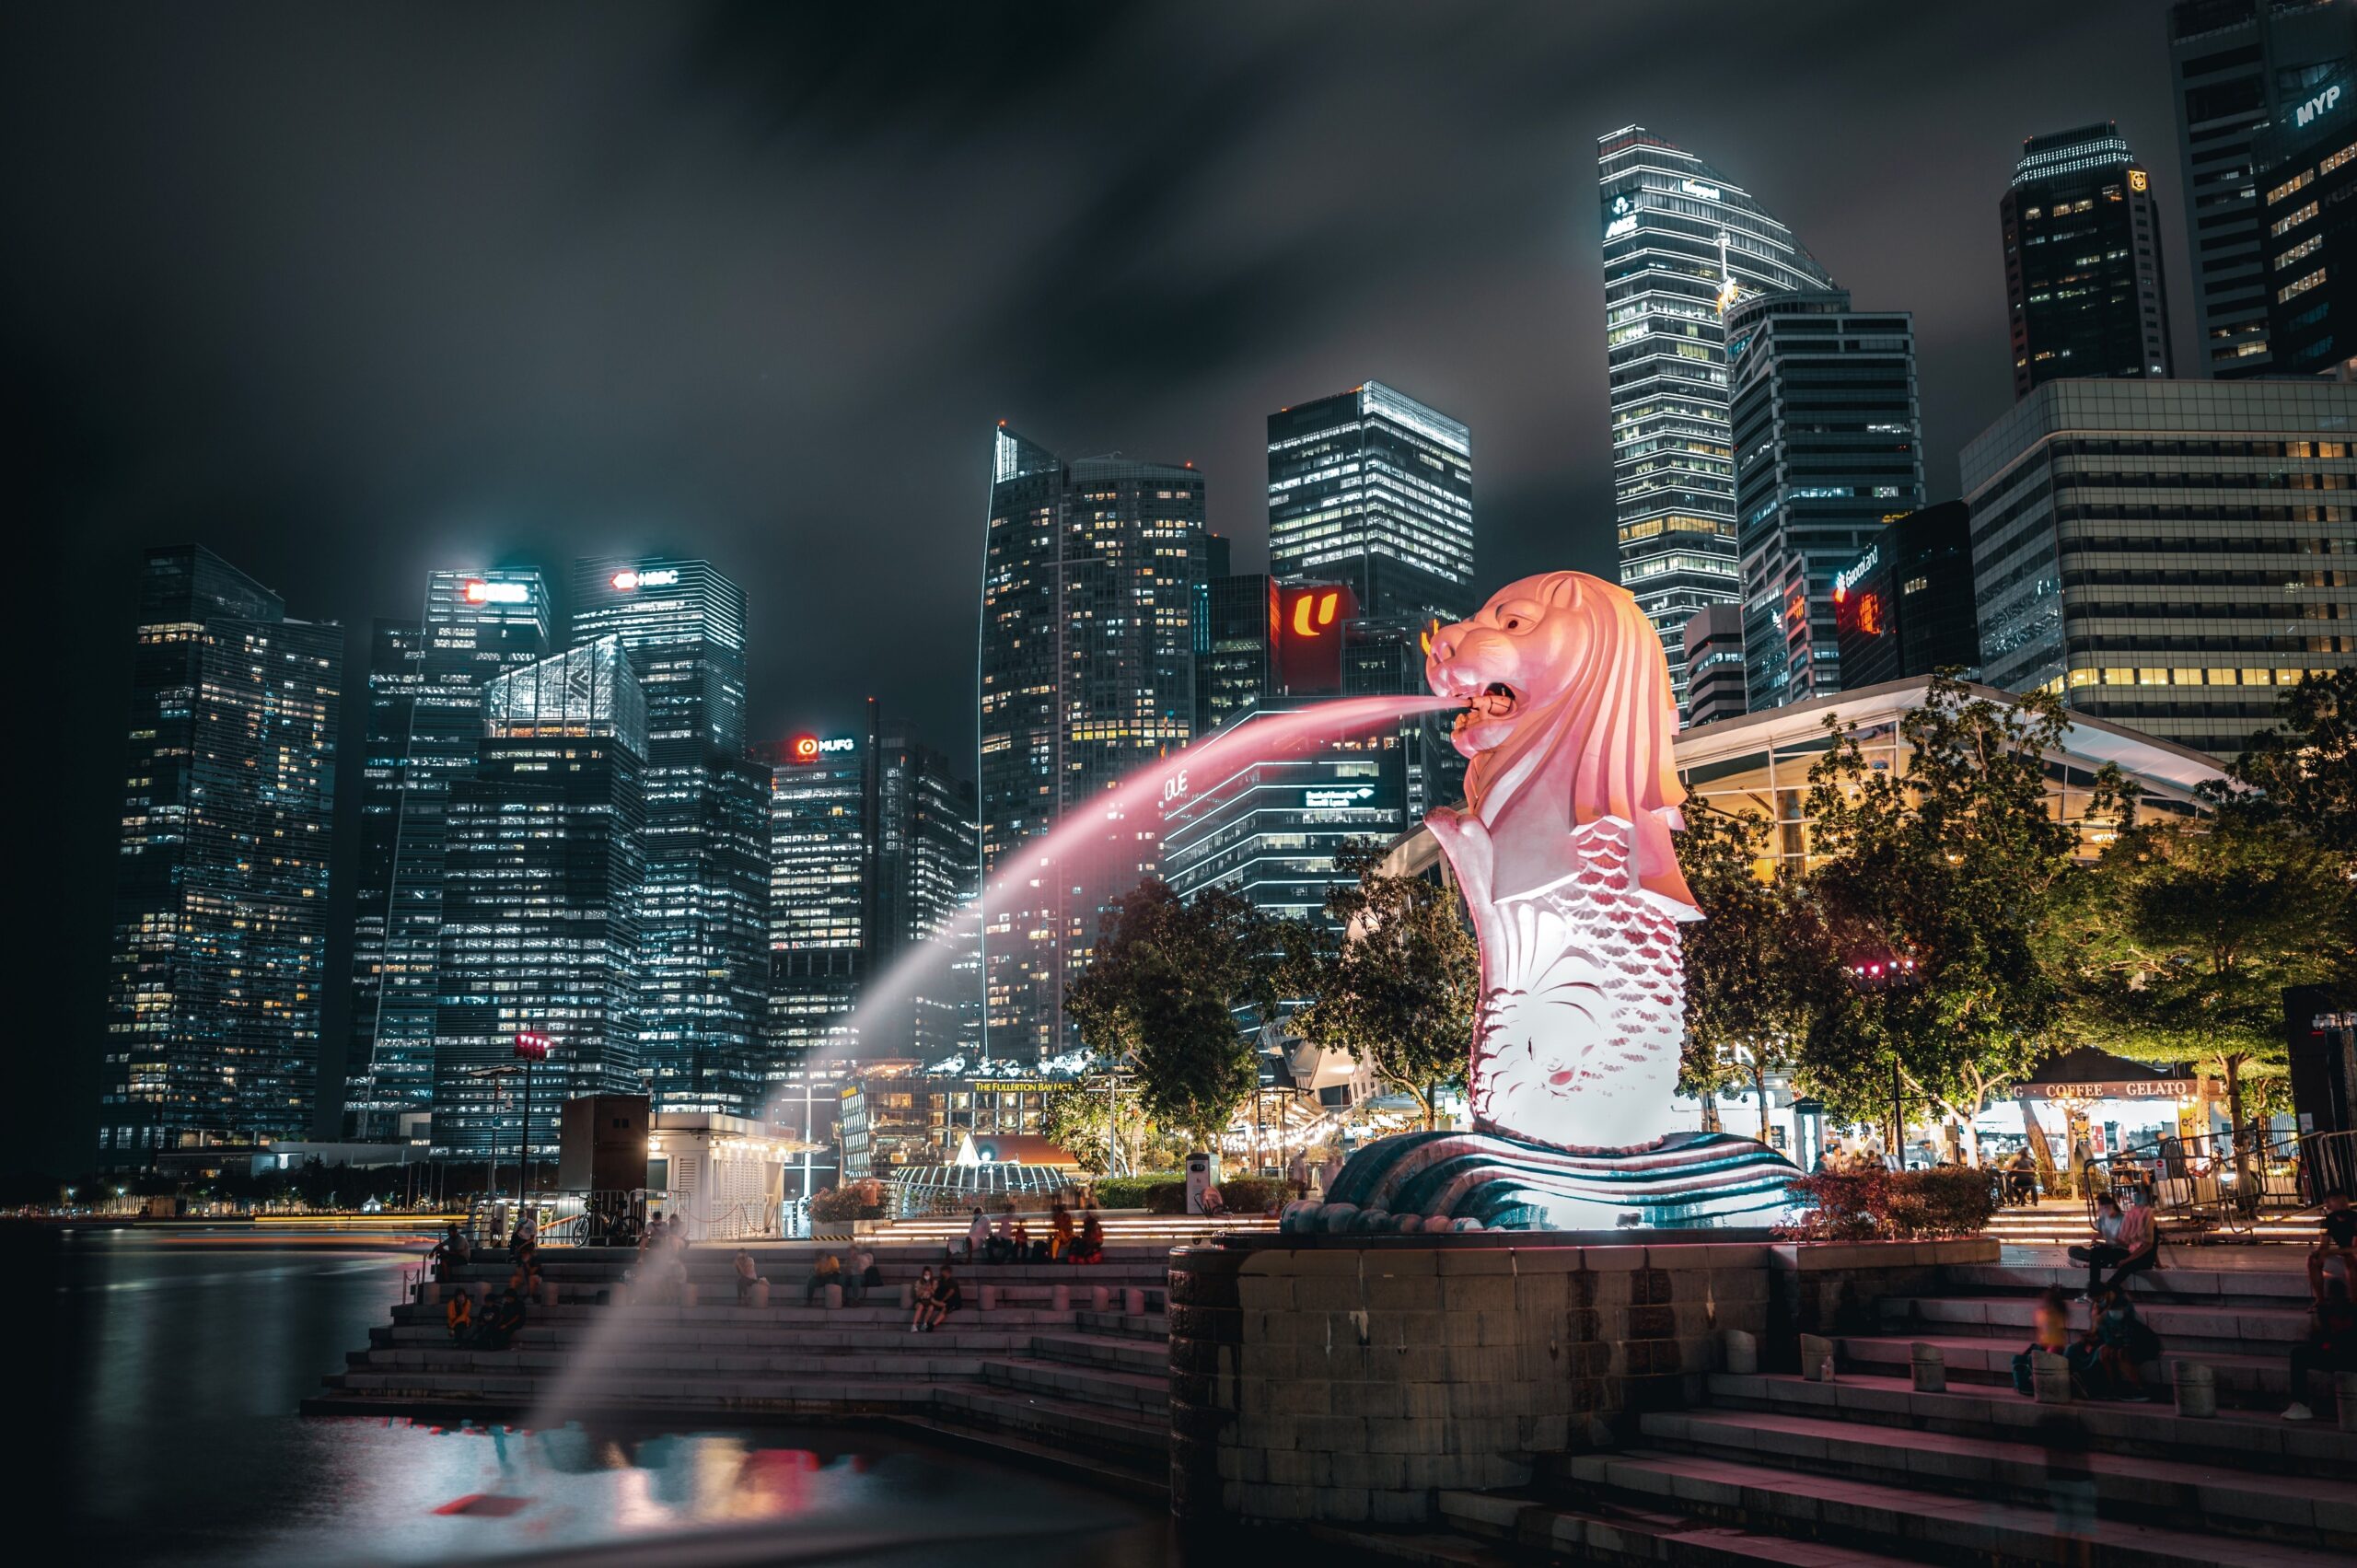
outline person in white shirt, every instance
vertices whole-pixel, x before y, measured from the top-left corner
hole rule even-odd
[[[972,1210],[972,1215],[967,1235],[967,1257],[970,1261],[977,1260],[983,1253],[990,1237],[990,1225],[981,1209],[977,1207]]]
[[[2088,1245],[2070,1249],[2068,1255],[2073,1261],[2086,1264],[2089,1270],[2087,1295],[2091,1300],[2107,1286],[2101,1273],[2106,1267],[2111,1268],[2110,1286],[2118,1286],[2128,1275],[2154,1268],[2157,1262],[2157,1236],[2150,1209],[2140,1203],[2123,1207],[2116,1195],[2106,1193],[2098,1196],[2096,1226],[2099,1238]]]

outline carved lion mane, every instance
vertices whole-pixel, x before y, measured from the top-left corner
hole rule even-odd
[[[1630,823],[1636,889],[1680,921],[1701,917],[1677,861],[1671,832],[1683,827],[1672,742],[1678,720],[1661,641],[1628,590],[1583,573],[1558,572],[1527,578],[1500,590],[1481,617],[1437,634],[1440,643],[1489,629],[1497,656],[1515,660],[1519,702],[1504,739],[1472,753],[1467,779],[1468,814],[1479,818],[1491,841],[1492,898],[1528,892],[1582,869],[1570,841],[1575,830],[1611,818]],[[1515,603],[1544,606],[1543,623],[1514,638],[1511,646],[1495,643],[1500,605]],[[1451,665],[1436,645],[1429,670],[1435,691],[1444,691]],[[1475,677],[1486,677],[1488,661],[1469,647],[1463,662]]]

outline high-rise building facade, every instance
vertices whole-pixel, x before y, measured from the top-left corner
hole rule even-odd
[[[1739,605],[1713,605],[1690,617],[1680,634],[1688,675],[1688,689],[1684,725],[1688,729],[1749,712],[1746,685],[1743,615]]]
[[[1926,506],[1892,521],[1881,529],[1863,554],[1835,576],[1836,621],[1845,690],[1956,669],[1974,676],[1980,663],[1968,507],[1959,499]]]
[[[2028,138],[2001,205],[2015,398],[2048,380],[2067,377],[2166,377],[2174,373],[2155,199],[2150,171],[2134,157],[2115,122],[2107,122]]]
[[[903,993],[880,998],[886,1050],[931,1062],[953,1052],[979,1052],[981,1027],[978,924],[974,902],[979,889],[980,854],[974,785],[946,754],[902,731],[887,728],[877,751],[876,962],[878,976],[905,965],[910,981]]]
[[[2341,0],[2178,0],[2168,7],[2167,25],[2200,343],[2194,373],[2228,379],[2278,373],[2269,337],[2269,236],[2252,142],[2260,128],[2289,114],[2357,59],[2357,8]]]
[[[1923,475],[1911,317],[1904,312],[1855,310],[1843,290],[1807,290],[1758,296],[1734,304],[1724,318],[1729,354],[1747,709],[1757,711],[1830,694],[1843,684],[1835,629],[1834,575],[1856,557],[1884,523],[1923,504]]]
[[[494,679],[484,689],[479,756],[470,771],[449,784],[446,799],[432,1137],[436,1153],[471,1161],[511,1157],[527,1136],[534,1159],[555,1154],[563,1099],[582,1094],[638,1092],[642,1085],[637,1040],[642,943],[638,922],[642,881],[647,703],[619,639],[609,636]],[[551,1040],[549,1060],[533,1065],[528,1130],[515,1037],[527,1031]]]
[[[1969,517],[1983,680],[2008,691],[2046,687],[2072,707],[2194,749],[2233,756],[2269,721],[2277,691],[2311,674],[2357,664],[2357,386],[2325,379],[2259,379],[2230,384],[2176,381],[2061,381],[2045,384],[1964,448],[1961,463]]]
[[[1696,156],[1632,125],[1598,139],[1599,189],[1620,576],[1662,636],[1679,702],[1686,700],[1680,631],[1695,611],[1740,598],[1735,473],[1729,434],[1728,354],[1722,314],[1741,298],[1757,294],[1834,286],[1821,267],[1761,204]]]
[[[2266,238],[2266,283],[2270,357],[2279,374],[2340,374],[2344,365],[2357,364],[2357,76],[2344,70],[2314,84],[2311,93],[2252,138],[2257,183],[2261,192],[2260,220]]]
[[[771,972],[766,951],[770,770],[746,759],[745,595],[709,562],[669,558],[597,558],[575,563],[572,641],[578,647],[610,635],[619,639],[646,695],[644,878],[638,920],[644,947],[638,1015],[641,1058],[656,1109],[757,1116],[766,1098],[763,1028]]]
[[[815,1059],[856,1052],[850,1030],[868,969],[869,935],[875,925],[877,775],[872,762],[879,742],[871,718],[854,733],[806,731],[754,748],[754,756],[771,769],[768,945],[770,971],[766,1020],[767,1074],[773,1086]]]
[[[1461,619],[1476,608],[1469,433],[1466,425],[1378,382],[1369,381],[1344,392],[1282,410],[1267,418],[1270,571],[1283,581],[1333,581],[1350,586],[1365,620],[1403,627]]]
[[[1137,767],[1184,746],[1194,733],[1192,620],[1196,586],[1205,578],[1204,477],[1193,469],[1106,457],[1066,461],[1002,425],[994,434],[980,622],[979,754],[986,1055],[1036,1061],[1076,1048],[1077,1037],[1062,1008],[1067,978],[1088,960],[1106,909],[1158,866],[1158,823],[1150,816],[1103,819],[1103,830],[1049,863],[1035,846],[1068,812],[1087,804]],[[1016,865],[1038,874],[1009,877],[995,893],[990,884]]]
[[[1272,691],[1271,657],[1276,642],[1277,581],[1268,574],[1220,574],[1198,586],[1192,631],[1195,655],[1195,735],[1207,736],[1254,707]]]
[[[306,1138],[314,1120],[344,635],[336,623],[288,621],[281,598],[200,546],[149,551],[140,580],[111,938],[99,1161],[110,1169],[148,1168],[177,1151]]]
[[[363,757],[351,1008],[344,1110],[345,1129],[353,1137],[379,1142],[425,1135],[432,1094],[447,796],[450,783],[470,772],[480,754],[484,689],[491,679],[548,656],[552,603],[540,573],[526,570],[436,571],[428,577],[423,617],[416,622],[377,621],[372,640],[366,747]]]

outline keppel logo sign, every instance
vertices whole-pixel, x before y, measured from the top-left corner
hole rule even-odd
[[[642,569],[626,569],[615,573],[610,580],[612,587],[618,591],[634,591],[642,587],[676,586],[681,577],[678,568]]]

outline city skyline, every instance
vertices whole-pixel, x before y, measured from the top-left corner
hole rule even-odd
[[[1051,267],[1020,283],[1054,327],[1017,362],[978,343],[951,381],[900,409],[894,446],[923,455],[904,470],[867,466],[852,492],[830,475],[807,491],[754,479],[748,441],[811,453],[841,445],[842,419],[761,390],[784,361],[721,354],[727,388],[681,415],[648,417],[644,394],[610,372],[646,363],[610,290],[581,294],[578,268],[542,272],[569,324],[612,336],[590,392],[502,393],[554,436],[519,443],[461,386],[447,412],[403,401],[407,335],[343,346],[360,374],[311,375],[303,347],[263,332],[256,395],[270,399],[269,368],[315,407],[249,424],[192,377],[197,336],[231,330],[254,303],[203,232],[185,235],[172,321],[135,356],[148,388],[96,424],[73,395],[36,410],[35,515],[53,519],[63,580],[76,584],[66,645],[89,649],[64,746],[77,760],[118,744],[130,563],[145,544],[192,536],[346,633],[346,713],[356,717],[370,621],[413,611],[412,584],[430,567],[538,564],[555,577],[572,558],[608,552],[708,557],[748,587],[751,735],[841,721],[872,691],[954,756],[966,751],[965,694],[928,677],[970,628],[970,479],[943,431],[977,414],[1011,418],[1056,446],[1074,440],[1193,458],[1211,480],[1208,520],[1250,566],[1260,545],[1256,481],[1265,411],[1305,390],[1376,373],[1483,432],[1481,583],[1554,564],[1611,572],[1593,231],[1579,195],[1582,137],[1640,118],[1708,155],[1774,209],[1860,296],[1920,313],[1930,494],[1955,494],[1953,455],[2004,398],[2002,287],[1987,242],[1941,238],[1934,185],[1986,190],[2025,133],[2076,118],[2116,117],[2137,145],[2167,145],[2165,47],[2150,9],[2127,6],[2044,22],[2061,54],[2111,34],[2146,58],[2143,69],[2096,89],[2032,60],[1985,58],[1938,85],[1956,145],[1906,178],[1766,121],[1735,80],[1635,69],[1674,19],[1549,25],[1528,41],[1536,57],[1582,63],[1543,87],[1515,71],[1504,117],[1481,135],[1509,138],[1523,164],[1447,142],[1419,156],[1446,169],[1483,168],[1420,223],[1459,232],[1437,255],[1401,228],[1375,229],[1365,275],[1343,285],[1318,271],[1317,310],[1286,304],[1289,266],[1258,280],[1240,260],[1215,269],[1213,292],[1162,277],[1079,286]],[[94,163],[150,169],[101,214],[106,237],[143,221],[154,191],[237,150],[218,139],[118,141],[88,128]],[[79,1040],[91,1015],[93,897],[76,889],[62,916],[56,1034]],[[1193,170],[1263,143],[1271,127],[1250,122],[1202,148],[1163,146],[1170,183],[1223,234],[1242,213]],[[1442,40],[1504,23],[1406,23],[1311,85],[1344,96]],[[57,89],[111,71],[67,20],[48,21],[59,81],[17,94],[8,113],[38,126],[68,113]],[[1845,41],[1794,69],[1865,82],[1860,61],[1950,46],[1955,18],[1919,17],[1874,48]],[[1171,89],[1200,97],[1294,42],[1283,28],[1245,35]],[[297,168],[223,192],[239,210],[281,209],[301,232],[319,218]],[[1061,59],[1120,58],[1161,22],[1071,22]],[[712,37],[664,34],[690,87],[739,102],[771,85],[705,75]],[[47,865],[67,884],[105,842],[99,810],[73,811]],[[1834,123],[1875,124],[1901,99],[1888,86],[1817,95]],[[469,290],[521,300],[513,231],[495,223],[490,270],[467,274]],[[57,256],[18,258],[55,321],[74,324],[87,295],[43,273]],[[1061,324],[1071,309],[1120,301],[1119,359]],[[1280,238],[1306,261],[1372,193],[1351,186],[1341,215],[1288,228]],[[1150,377],[1135,324],[1160,312],[1182,353]],[[1395,303],[1452,271],[1483,282],[1410,318]],[[389,173],[403,157],[331,115],[322,131],[354,137],[364,163]],[[899,619],[873,601],[814,591],[836,580],[888,585]],[[1455,95],[1424,93],[1394,134],[1419,137]],[[42,1064],[36,1078],[76,1106],[86,1069]],[[61,786],[68,799],[104,798],[103,770],[84,762]],[[872,371],[838,401],[882,429]],[[1293,325],[1247,353],[1236,336],[1274,308]],[[166,297],[156,282],[115,276],[108,296]],[[175,385],[195,391],[163,426],[149,404]],[[770,24],[737,19],[724,41],[759,50]],[[1747,61],[1797,56],[1764,25]],[[447,293],[415,318],[428,342],[451,315]],[[656,269],[697,297],[696,277],[668,250]],[[904,567],[922,540],[926,554],[959,558],[911,577]],[[862,88],[886,104],[911,99],[868,70]],[[370,419],[352,401],[364,385],[395,400]],[[874,40],[847,21],[837,42],[869,59]],[[828,134],[836,110],[819,106],[796,133]],[[908,346],[887,331],[874,345],[880,366]],[[41,366],[48,327],[17,321]],[[655,460],[652,444],[722,462]],[[945,71],[917,70],[914,91],[940,90]],[[1017,122],[992,131],[1022,145],[1036,128]],[[322,442],[318,421],[341,413],[344,432]],[[381,70],[424,68],[394,49]],[[399,180],[359,184],[405,200]],[[446,261],[415,276],[455,283]],[[740,148],[732,177],[762,157]]]

